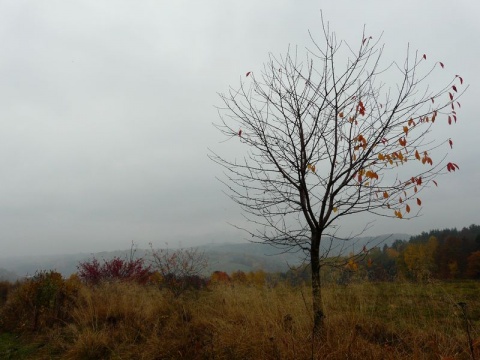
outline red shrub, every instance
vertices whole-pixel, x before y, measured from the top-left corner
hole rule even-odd
[[[104,260],[102,265],[95,257],[90,261],[81,262],[78,266],[78,275],[83,282],[96,285],[102,281],[133,281],[142,284],[147,283],[152,273],[151,266],[145,266],[145,262],[143,258],[135,259],[122,259],[118,257],[114,257],[112,260]]]

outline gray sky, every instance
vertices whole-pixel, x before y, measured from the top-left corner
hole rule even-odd
[[[387,59],[402,60],[407,45],[445,63],[446,71],[462,75],[471,88],[463,98],[458,125],[440,130],[439,136],[452,137],[455,146],[448,159],[457,163],[461,171],[438,179],[440,187],[423,193],[423,217],[408,221],[378,219],[369,234],[396,232],[416,233],[434,228],[461,227],[479,222],[480,189],[477,184],[480,177],[478,141],[480,125],[475,109],[479,96],[480,23],[478,19],[480,5],[473,1],[320,1],[255,0],[155,1],[31,1],[13,0],[0,3],[0,256],[99,251],[127,248],[132,240],[145,248],[149,242],[186,246],[207,242],[240,241],[243,235],[226,224],[240,218],[240,211],[222,192],[222,186],[215,178],[221,170],[207,158],[207,148],[217,149],[221,136],[211,124],[219,120],[214,105],[221,105],[217,93],[237,84],[247,71],[259,71],[270,53],[283,54],[289,45],[310,46],[308,30],[321,37],[320,9],[340,38],[353,42],[359,38],[365,23],[369,35],[377,38],[383,30]],[[344,224],[345,231],[353,231],[369,219],[356,217]]]

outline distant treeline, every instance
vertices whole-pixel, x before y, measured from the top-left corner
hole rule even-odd
[[[436,279],[440,280],[463,279],[480,279],[480,226],[472,225],[459,230],[455,229],[434,230],[423,232],[419,235],[411,237],[408,241],[402,240],[395,240],[390,246],[385,245],[367,249],[361,254],[351,254],[345,257],[331,261],[332,266],[325,266],[322,273],[325,280],[344,283],[356,280],[391,281],[399,279],[416,280]],[[310,272],[308,266],[291,270],[281,275],[283,279],[293,283],[308,282]]]

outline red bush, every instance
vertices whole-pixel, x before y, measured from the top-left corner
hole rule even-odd
[[[123,259],[116,257],[110,260],[103,260],[103,265],[94,257],[92,260],[79,263],[78,267],[78,275],[82,281],[95,285],[103,281],[133,281],[142,284],[147,283],[152,272],[151,267],[149,266],[145,266],[145,262],[143,258],[135,259]]]

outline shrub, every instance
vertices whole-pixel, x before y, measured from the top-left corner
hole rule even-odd
[[[1,327],[6,330],[15,331],[26,331],[31,330],[35,331],[45,327],[50,327],[58,323],[63,323],[69,319],[69,314],[71,309],[74,305],[79,286],[74,280],[69,280],[65,281],[60,273],[51,270],[38,272],[31,278],[24,281],[9,295],[6,303],[1,312]]]
[[[204,253],[198,251],[198,249],[184,249],[172,250],[164,249],[156,250],[152,247],[151,251],[153,260],[153,268],[162,276],[161,287],[165,288],[172,292],[175,297],[177,297],[187,290],[198,290],[206,287],[207,281],[202,276],[203,271],[207,268],[208,262]]]
[[[146,266],[144,259],[140,258],[136,259],[131,258],[129,259],[123,259],[116,257],[110,260],[104,260],[102,265],[94,256],[93,260],[82,262],[78,265],[78,275],[81,280],[89,284],[96,285],[103,281],[111,282],[112,281],[133,281],[142,284],[147,283],[152,273],[151,266]]]

